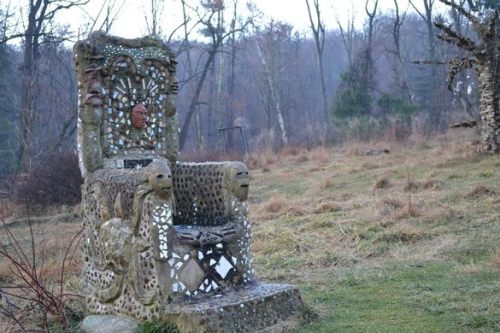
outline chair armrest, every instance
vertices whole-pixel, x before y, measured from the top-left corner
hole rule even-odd
[[[178,224],[207,225],[219,225],[228,221],[233,221],[247,215],[246,202],[248,196],[249,182],[248,170],[243,162],[208,162],[206,163],[176,163],[172,173],[174,188],[174,196],[176,204],[176,215]]]

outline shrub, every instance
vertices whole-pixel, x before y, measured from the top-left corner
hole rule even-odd
[[[354,141],[368,141],[381,138],[385,134],[387,123],[384,119],[365,115],[363,116],[341,119],[337,119],[336,124],[338,132],[337,135],[337,140],[341,142],[353,140]]]
[[[401,97],[387,94],[383,94],[377,101],[377,105],[382,113],[382,114],[386,115],[390,115],[403,120],[409,120],[412,114],[416,112],[418,109],[417,107],[409,103]]]
[[[388,178],[384,177],[383,177],[379,179],[375,182],[374,189],[382,189],[391,187],[391,184]]]
[[[0,255],[3,265],[7,265],[10,273],[9,281],[4,285],[0,286],[0,317],[6,320],[12,330],[18,329],[22,332],[48,332],[53,331],[72,332],[76,331],[76,323],[82,319],[83,313],[81,312],[83,296],[68,292],[65,283],[69,270],[74,264],[76,258],[75,254],[83,229],[73,235],[68,235],[69,242],[61,248],[62,254],[61,263],[56,273],[39,254],[44,252],[44,243],[39,249],[40,241],[37,234],[34,230],[31,222],[28,218],[29,231],[27,237],[14,234],[12,228],[1,221],[5,243],[0,244]],[[34,325],[38,330],[31,329]]]
[[[334,116],[334,121],[340,119],[345,119],[369,115],[371,110],[371,105],[372,99],[370,93],[370,83],[367,77],[365,58],[361,57],[358,61],[351,66],[348,70],[341,75],[341,81],[336,93],[335,99],[332,111]]]
[[[46,206],[52,204],[65,204],[72,205],[81,202],[81,185],[83,182],[78,165],[78,159],[75,153],[64,152],[52,155],[46,158],[44,163],[43,163],[31,173],[18,175],[16,182],[14,193],[14,199],[19,203],[33,205]]]

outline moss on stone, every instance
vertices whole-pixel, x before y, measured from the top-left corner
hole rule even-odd
[[[141,324],[136,332],[139,333],[180,333],[180,332],[176,323],[172,321],[168,320],[154,320],[150,321],[147,321]]]

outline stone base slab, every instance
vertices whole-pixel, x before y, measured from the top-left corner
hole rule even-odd
[[[130,317],[118,315],[90,315],[85,318],[80,327],[80,333],[136,333],[139,328],[140,322],[137,320]]]
[[[287,332],[300,325],[303,308],[303,304],[297,287],[291,285],[256,282],[241,288],[210,297],[181,304],[170,304],[165,309],[165,318],[171,320],[177,324],[181,333],[254,332],[270,333]],[[103,321],[108,320],[117,322],[117,318],[121,319],[128,317],[114,316],[100,316],[94,315],[86,318],[83,323],[81,333],[100,333],[104,331],[98,329],[93,331],[88,323],[97,321],[95,317],[106,317],[101,322],[111,329],[105,332],[108,333],[129,332],[122,329],[112,330],[113,324],[109,325]],[[138,322],[130,319],[136,323],[134,327],[137,327]]]
[[[196,302],[179,305],[171,305],[165,311],[173,315],[172,319],[176,321],[181,332],[189,333],[236,332],[282,332],[297,326],[300,322],[303,304],[297,287],[283,284],[271,284],[258,282],[248,286]]]

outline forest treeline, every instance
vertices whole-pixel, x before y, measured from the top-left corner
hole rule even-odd
[[[185,23],[173,36],[158,34],[157,27],[162,12],[152,10],[146,21],[150,33],[158,35],[177,53],[179,93],[176,101],[182,151],[208,155],[224,152],[263,149],[276,149],[288,145],[313,145],[340,142],[347,139],[367,140],[381,138],[404,140],[414,133],[426,135],[444,131],[450,123],[478,118],[478,83],[472,70],[458,72],[452,85],[447,83],[449,59],[462,56],[459,49],[438,39],[439,30],[434,23],[445,24],[472,40],[477,39],[463,13],[452,7],[437,10],[435,0],[394,1],[393,9],[381,11],[376,0],[366,0],[363,27],[354,26],[354,17],[333,18],[323,17],[322,4],[319,0],[305,0],[304,13],[311,21],[311,31],[299,34],[290,24],[259,18],[258,7],[247,7],[235,0],[182,0]],[[0,177],[21,171],[28,174],[57,154],[74,153],[76,149],[77,93],[71,45],[68,41],[85,38],[84,33],[78,36],[55,22],[53,14],[66,9],[59,0],[28,0],[26,6],[26,16],[21,34],[16,24],[19,20],[7,6],[0,8],[0,105]],[[109,30],[113,22],[112,16],[103,25],[92,29]],[[467,7],[471,1],[456,1]],[[168,10],[169,2],[165,2],[163,10]],[[75,0],[72,5],[83,5]]]

